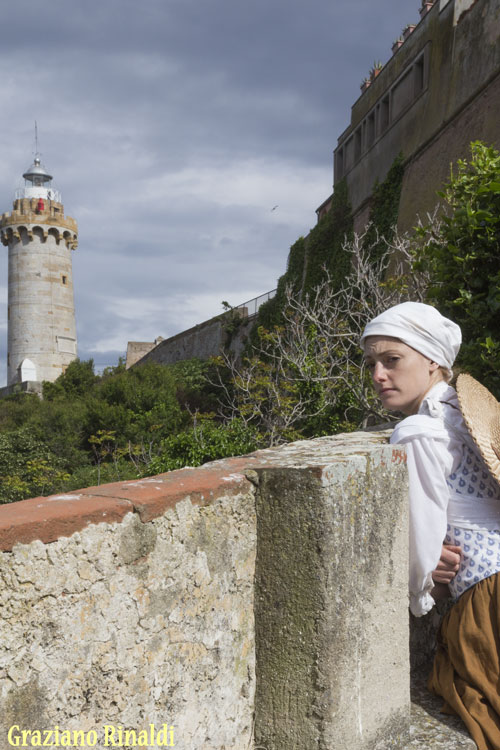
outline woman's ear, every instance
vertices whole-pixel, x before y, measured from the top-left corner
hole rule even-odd
[[[429,365],[430,372],[433,372],[437,370],[441,366],[435,362],[431,360],[430,363],[430,367]]]

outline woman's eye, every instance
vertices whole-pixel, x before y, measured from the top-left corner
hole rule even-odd
[[[389,363],[393,364],[399,361],[400,357],[396,356],[390,356],[388,360]]]

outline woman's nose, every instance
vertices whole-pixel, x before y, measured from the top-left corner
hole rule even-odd
[[[380,382],[384,380],[386,376],[385,368],[381,362],[377,362],[372,372],[372,377],[375,382]]]

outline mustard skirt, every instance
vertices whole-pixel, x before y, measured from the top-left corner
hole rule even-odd
[[[500,750],[500,572],[479,582],[464,593],[443,619],[438,634],[437,650],[428,684],[429,690],[444,699],[443,713],[459,714],[479,750]]]

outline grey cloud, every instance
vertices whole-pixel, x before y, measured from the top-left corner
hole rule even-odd
[[[254,0],[250,4],[231,0],[88,0],[68,6],[67,0],[53,0],[42,7],[34,0],[20,0],[3,8],[3,36],[0,54],[0,94],[9,107],[0,144],[0,210],[10,210],[14,190],[31,159],[34,119],[38,121],[42,157],[62,193],[66,212],[78,220],[80,238],[74,261],[80,356],[89,356],[96,341],[119,341],[98,357],[115,357],[137,333],[152,341],[158,334],[169,335],[220,311],[220,300],[227,299],[236,304],[274,287],[285,266],[289,246],[315,223],[314,209],[331,193],[332,153],[338,135],[348,125],[351,106],[359,94],[359,83],[375,59],[388,59],[391,43],[406,22],[418,19],[418,0],[309,0]],[[7,287],[7,252],[0,267],[0,292]],[[0,358],[5,363],[5,339],[1,339]],[[6,310],[0,309],[0,326],[6,324]],[[128,303],[134,320],[122,314]]]

